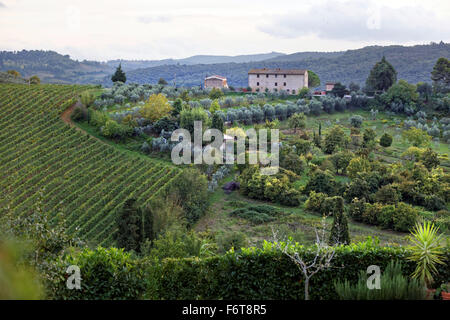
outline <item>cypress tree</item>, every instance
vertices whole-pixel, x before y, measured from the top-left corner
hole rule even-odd
[[[111,78],[112,82],[115,82],[120,81],[124,83],[126,82],[126,76],[121,67],[121,65],[120,63],[116,70],[114,74],[113,74]]]
[[[143,232],[142,213],[141,209],[137,205],[135,199],[130,198],[125,201],[121,209],[117,212],[116,217],[116,222],[118,229],[116,236],[117,244],[119,248],[123,248],[128,251],[133,250],[139,253],[141,243],[143,240]]]
[[[329,242],[330,245],[341,244],[350,244],[350,239],[348,227],[348,221],[346,216],[344,212],[344,199],[339,196],[331,198],[333,203],[332,207],[333,219],[333,223],[330,235]]]
[[[224,128],[224,123],[222,119],[219,115],[220,114],[214,113],[212,117],[212,121],[211,128],[213,128],[217,129],[222,132],[223,132]]]

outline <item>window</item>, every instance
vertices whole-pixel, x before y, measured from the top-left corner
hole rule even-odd
[[[269,76],[270,75],[266,74],[266,78],[269,78]]]
[[[295,94],[295,90],[292,90],[292,94]]]
[[[261,77],[259,76],[261,75],[257,74],[257,78]]]
[[[277,78],[277,74],[275,74],[275,78]]]
[[[283,78],[286,78],[286,74],[282,75],[285,77]]]
[[[257,82],[257,86],[259,86],[259,82]]]
[[[274,85],[277,86],[277,82],[276,81]]]
[[[286,82],[284,82],[283,85],[286,86]]]

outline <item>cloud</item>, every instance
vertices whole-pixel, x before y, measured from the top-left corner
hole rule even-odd
[[[419,6],[413,6],[394,8],[379,5],[374,2],[358,0],[347,2],[326,2],[312,5],[307,12],[298,12],[275,16],[269,23],[259,26],[259,30],[274,37],[287,38],[296,38],[302,36],[314,35],[322,39],[327,39],[357,41],[417,41],[428,40],[434,38],[448,39],[450,32],[450,24],[448,20],[441,20],[431,11]]]
[[[163,16],[159,15],[159,16],[152,15],[148,15],[146,16],[141,16],[137,18],[138,21],[145,24],[156,23],[163,23],[168,22],[172,20],[172,18],[168,16]]]

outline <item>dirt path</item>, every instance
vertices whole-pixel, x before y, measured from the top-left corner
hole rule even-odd
[[[75,103],[63,112],[60,117],[61,117],[62,121],[69,125],[69,126],[74,128],[77,130],[78,130],[102,143],[106,143],[105,142],[98,138],[92,135],[81,128],[75,125],[71,119],[71,115],[76,106],[82,106],[81,102],[79,101],[78,101]]]
[[[78,100],[77,102],[64,111],[61,115],[61,119],[66,123],[72,127],[74,127],[75,126],[71,119],[71,115],[75,107],[80,106],[81,106],[81,104]]]

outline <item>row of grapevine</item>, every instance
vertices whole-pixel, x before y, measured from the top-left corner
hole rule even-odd
[[[128,197],[135,197],[142,206],[162,190],[166,188],[181,171],[180,169],[149,158],[131,155],[102,142],[84,132],[66,124],[60,118],[61,113],[75,103],[78,95],[87,88],[83,86],[53,85],[30,85],[2,84],[0,90],[0,186],[3,191],[0,197],[0,205],[4,208],[9,208],[15,215],[29,215],[37,207],[51,213],[52,217],[63,217],[69,231],[94,244],[113,245],[114,241],[115,224],[114,213]]]

